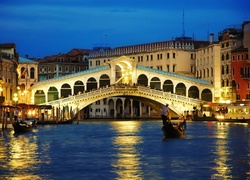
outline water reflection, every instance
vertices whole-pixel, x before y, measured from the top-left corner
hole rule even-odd
[[[36,136],[31,136],[33,135],[28,136],[25,134],[16,135],[13,131],[8,133],[6,131],[2,131],[1,144],[5,144],[0,147],[1,160],[2,159],[4,159],[4,163],[3,167],[1,171],[0,177],[3,178],[11,177],[13,179],[41,179],[39,176],[35,175],[36,166],[34,165],[38,162],[35,161],[38,159],[37,154],[37,145],[36,140],[37,142]]]
[[[217,125],[217,129],[215,129],[217,142],[216,140],[215,145],[216,148],[214,152],[213,152],[217,157],[214,161],[216,165],[213,169],[217,172],[212,175],[212,179],[216,179],[221,178],[226,179],[230,179],[232,178],[231,175],[232,174],[231,169],[232,165],[227,162],[230,162],[229,156],[230,156],[232,152],[229,150],[228,139],[229,132],[230,128],[229,129],[229,124],[225,123],[221,124],[218,123]]]
[[[136,147],[139,143],[143,143],[141,137],[136,135],[142,123],[134,121],[128,121],[124,122],[120,121],[122,122],[112,122],[111,124],[113,128],[117,131],[118,131],[117,136],[114,137],[114,142],[112,143],[116,146],[117,150],[117,161],[112,164],[112,165],[115,169],[116,173],[120,176],[119,177],[118,179],[122,180],[127,179],[142,179],[142,175],[143,175],[141,168],[140,159],[140,153],[136,148]]]

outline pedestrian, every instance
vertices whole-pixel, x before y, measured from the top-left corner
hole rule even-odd
[[[162,105],[162,109],[161,116],[163,125],[166,125],[166,122],[169,121],[169,117],[170,111],[168,107],[168,104],[164,105]]]
[[[18,115],[18,109],[16,108],[14,112],[14,120],[17,121]]]

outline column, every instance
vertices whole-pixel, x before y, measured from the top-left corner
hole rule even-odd
[[[151,117],[151,107],[150,106],[146,106],[148,107],[148,117]]]
[[[123,98],[122,101],[122,112],[123,110],[122,115],[123,119],[125,116],[125,98]]]
[[[52,117],[52,121],[54,121],[54,107],[52,107],[51,111]]]
[[[133,101],[134,100],[130,99],[130,115],[132,119],[133,117]]]
[[[140,102],[139,104],[140,116],[141,118],[142,116],[142,103]]]
[[[115,99],[114,102],[114,118],[118,117],[117,116],[116,103],[117,99]]]

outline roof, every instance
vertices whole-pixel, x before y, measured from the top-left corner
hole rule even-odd
[[[5,44],[0,44],[0,48],[15,48],[15,44],[13,43],[3,43]]]
[[[23,57],[19,57],[19,63],[34,63],[37,62]]]
[[[244,46],[240,46],[240,47],[233,50],[232,53],[235,52],[248,52],[248,49],[243,47]]]

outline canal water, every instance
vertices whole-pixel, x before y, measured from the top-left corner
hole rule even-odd
[[[61,125],[52,125],[38,126],[33,132],[22,134],[16,134],[12,131],[4,131],[0,130],[0,180],[9,179],[21,180],[36,179],[85,179],[89,180],[106,179],[128,180],[132,179],[139,180],[150,180],[201,179],[250,179],[250,126],[246,124],[207,122],[187,122],[186,138],[162,140],[161,120],[149,121],[140,121],[136,120],[126,121],[99,121],[86,121],[79,124]]]

